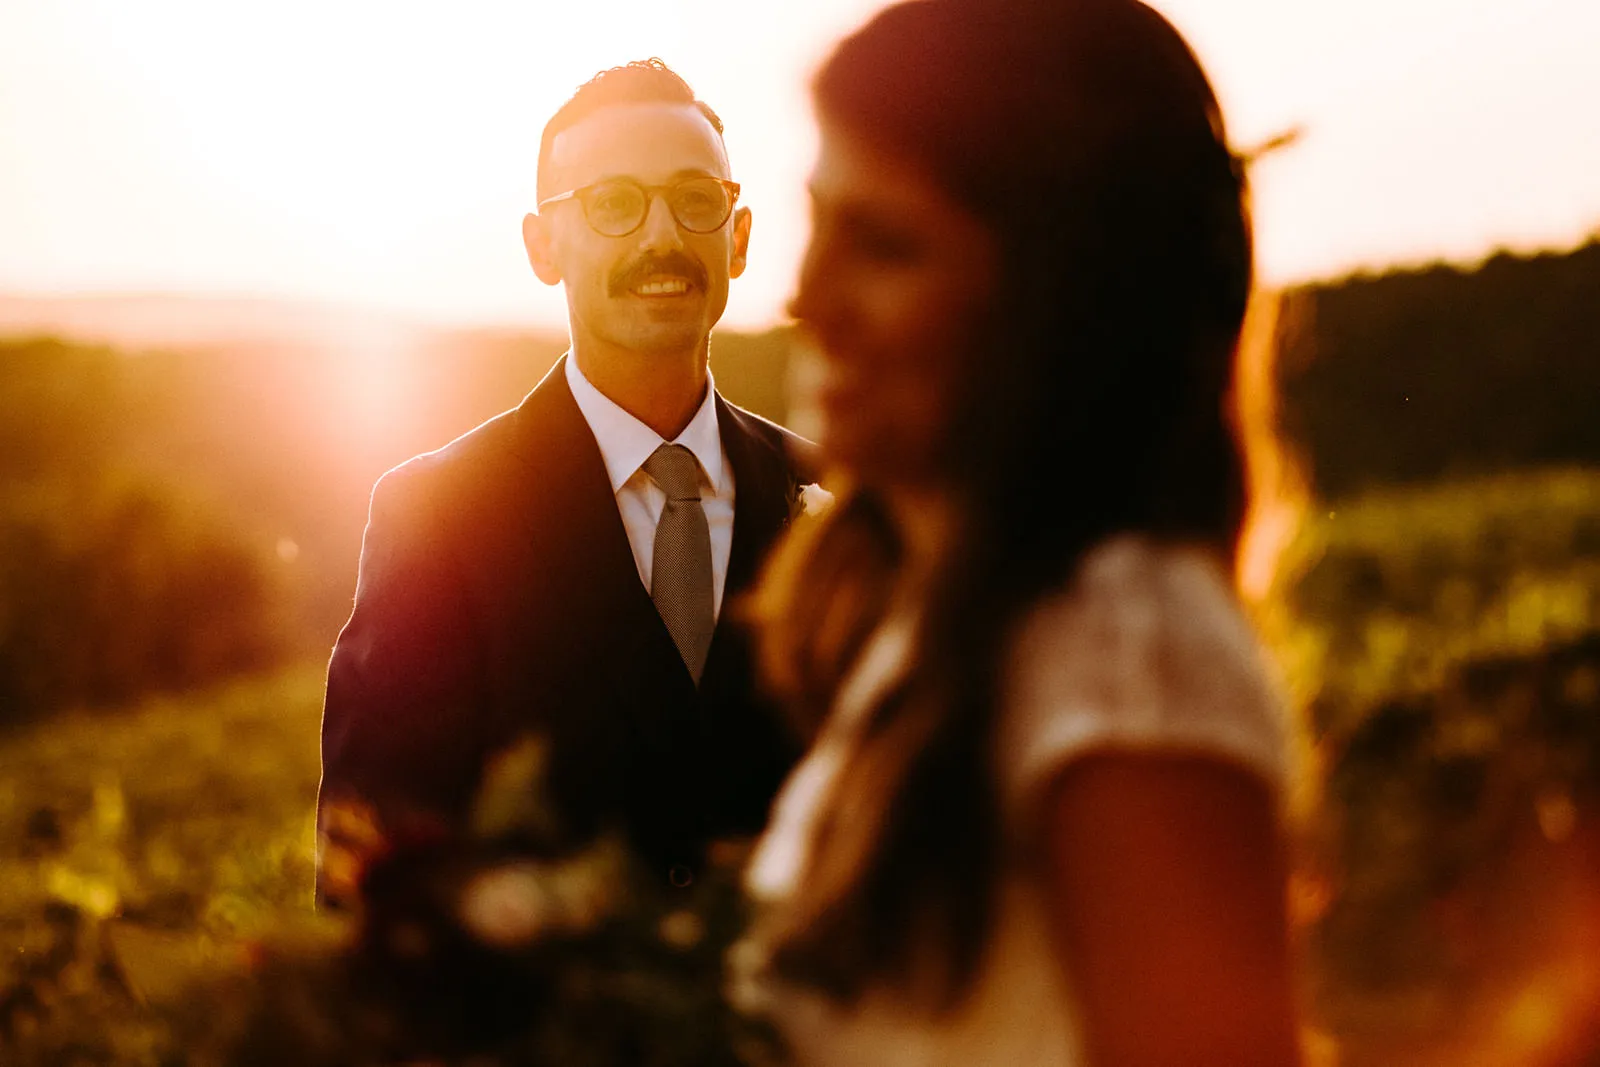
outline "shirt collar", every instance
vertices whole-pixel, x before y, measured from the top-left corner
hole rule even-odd
[[[574,356],[569,352],[566,361],[566,377],[573,397],[596,439],[614,493],[619,491],[661,444],[672,443],[684,446],[694,454],[714,491],[720,494],[724,492],[725,467],[715,401],[715,386],[708,367],[706,394],[701,404],[686,428],[670,443],[606,396],[583,375]]]

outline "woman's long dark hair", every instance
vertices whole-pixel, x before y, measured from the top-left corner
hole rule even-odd
[[[948,487],[958,508],[958,527],[925,605],[915,670],[877,707],[817,825],[811,861],[792,899],[763,920],[753,938],[776,973],[847,1001],[881,979],[930,992],[947,1007],[971,984],[989,928],[1001,836],[991,748],[1003,649],[1019,617],[1040,597],[1068,581],[1088,548],[1120,532],[1206,545],[1231,560],[1243,511],[1242,465],[1229,418],[1233,358],[1252,281],[1251,240],[1241,166],[1228,149],[1216,98],[1196,59],[1173,27],[1139,0],[913,0],[883,12],[837,48],[815,79],[815,104],[826,122],[861,134],[920,168],[996,234],[1003,258],[992,330],[971,361],[963,407],[950,427]],[[759,599],[764,668],[807,726],[815,729],[884,606],[902,555],[891,520],[873,493],[846,489],[828,519],[790,541],[770,569]]]

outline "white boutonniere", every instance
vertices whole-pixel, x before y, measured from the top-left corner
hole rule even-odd
[[[831,509],[835,501],[835,495],[814,482],[800,486],[798,494],[799,513],[803,516],[813,518],[821,518]]]

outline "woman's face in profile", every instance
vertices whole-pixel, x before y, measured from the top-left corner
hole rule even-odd
[[[983,372],[976,354],[998,276],[998,242],[988,228],[913,164],[824,119],[819,156],[811,177],[812,235],[791,309],[820,346],[824,369],[818,400],[824,420],[821,444],[831,460],[849,468],[867,482],[883,485],[937,485],[944,471],[952,419],[969,377]]]

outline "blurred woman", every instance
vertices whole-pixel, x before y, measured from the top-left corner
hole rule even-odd
[[[1234,358],[1253,274],[1244,182],[1206,76],[1174,28],[1138,0],[916,0],[886,10],[836,49],[813,85],[822,139],[811,181],[813,232],[793,310],[823,354],[823,446],[835,469],[838,504],[792,540],[772,566],[760,601],[766,670],[816,741],[785,790],[747,876],[762,911],[740,957],[743,995],[770,1011],[799,1063],[849,1065],[1285,1065],[1298,1061],[1284,907],[1284,712],[1229,583],[1244,503],[1241,457],[1229,424]]]

